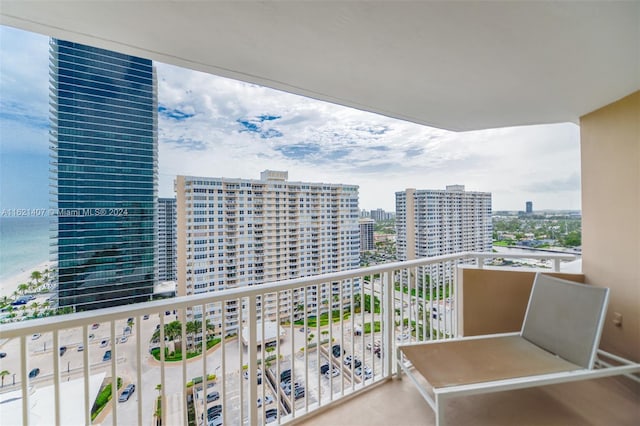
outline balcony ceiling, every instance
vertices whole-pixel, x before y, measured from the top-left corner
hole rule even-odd
[[[3,0],[0,6],[1,24],[140,56],[440,128],[466,130],[530,124],[576,121],[580,116],[640,89],[640,2],[393,2],[130,2],[97,1],[83,2],[48,1],[41,2]]]

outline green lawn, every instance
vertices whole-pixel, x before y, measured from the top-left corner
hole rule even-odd
[[[181,346],[177,347],[175,352],[170,353],[168,348],[165,348],[165,361],[169,362],[180,361],[182,360]],[[207,350],[218,344],[222,340],[219,338],[215,338],[208,341],[207,344]],[[153,357],[159,361],[160,359],[160,348],[155,348],[150,351]],[[201,351],[187,351],[187,360],[197,356],[201,354]],[[200,344],[197,348],[201,348]]]
[[[317,327],[318,323],[317,317],[308,317],[306,320],[306,326],[310,328]],[[329,324],[329,313],[323,313],[320,317],[319,322],[321,327],[325,326]],[[332,322],[338,322],[341,320],[340,311],[335,309],[332,314]],[[294,324],[298,326],[305,326],[305,319],[295,321]],[[344,312],[342,316],[343,321],[350,318],[350,312]]]
[[[110,381],[99,393],[96,399],[92,408],[91,415],[91,419],[94,420],[100,413],[104,408],[108,402],[112,399],[112,384]],[[119,390],[122,386],[122,380],[119,376],[117,379],[117,386]]]

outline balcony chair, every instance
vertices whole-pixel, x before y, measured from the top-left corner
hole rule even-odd
[[[524,388],[617,375],[626,375],[635,380],[639,379],[632,374],[640,371],[640,364],[616,356],[598,349],[610,289],[579,284],[538,273],[534,281],[522,328],[520,332],[397,345],[398,376],[405,372],[435,412],[436,426],[444,426],[444,402],[449,398]]]

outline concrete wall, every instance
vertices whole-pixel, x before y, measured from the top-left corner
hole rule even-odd
[[[468,336],[521,331],[523,321],[535,275],[533,271],[461,268],[459,272],[458,279],[459,288],[462,292],[462,316],[459,320],[461,325],[460,329],[463,336]],[[549,275],[578,282],[584,282],[584,276],[580,274],[550,273]]]
[[[588,284],[611,287],[611,297],[601,345],[604,349],[640,362],[640,154],[640,91],[581,117],[581,161],[582,173],[583,255],[582,268]],[[617,313],[622,316],[621,326],[614,325],[614,317]]]

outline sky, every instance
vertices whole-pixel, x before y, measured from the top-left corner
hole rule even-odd
[[[467,190],[492,192],[493,210],[524,210],[526,201],[533,201],[535,209],[580,209],[580,166],[579,127],[572,123],[506,128],[467,132],[452,132],[407,122],[237,81],[156,62],[158,79],[159,157],[159,197],[173,197],[173,181],[176,175],[223,177],[258,179],[262,169],[287,170],[291,181],[342,183],[359,185],[360,208],[395,210],[395,192],[406,188],[444,189],[446,185],[463,184]],[[0,209],[49,208],[49,121],[48,37],[0,25]]]

